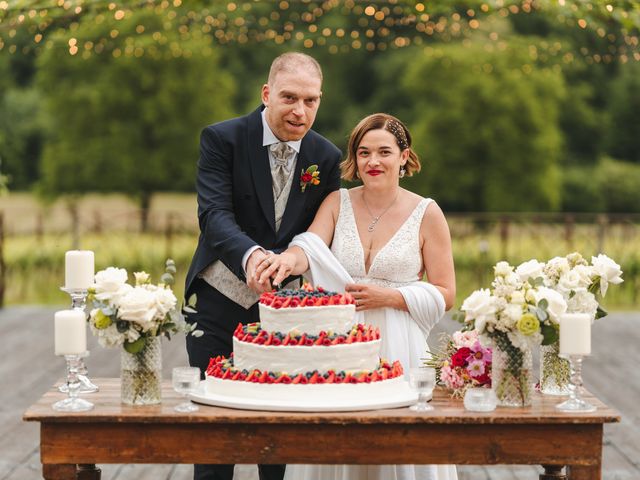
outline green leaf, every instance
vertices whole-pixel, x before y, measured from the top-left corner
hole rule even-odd
[[[197,302],[197,296],[194,292],[189,298],[187,304],[191,307],[195,307]]]
[[[312,165],[307,169],[307,173],[311,173],[311,174],[318,170],[318,166],[316,165]]]
[[[189,306],[185,306],[184,308],[183,306],[183,311],[187,313],[197,313],[197,311]]]
[[[174,278],[171,274],[167,273],[164,273],[161,277],[161,282],[167,285],[173,285],[175,282]]]
[[[126,342],[122,345],[126,351],[131,354],[136,354],[140,352],[144,348],[146,344],[146,340],[145,337],[141,337],[136,340],[137,341],[131,342]]]
[[[546,321],[549,317],[548,313],[545,309],[541,308],[537,308],[535,312],[535,314],[540,321],[542,322]]]
[[[541,331],[543,338],[542,345],[551,345],[559,340],[559,332],[554,326],[542,324],[541,327]]]
[[[608,312],[600,306],[598,306],[595,317],[595,319],[599,319],[607,316],[608,314]]]
[[[549,304],[547,299],[542,298],[538,303],[538,307],[545,310],[548,308]]]

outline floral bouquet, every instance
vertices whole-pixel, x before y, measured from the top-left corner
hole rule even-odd
[[[195,330],[196,325],[187,323],[179,308],[177,300],[171,288],[176,270],[173,260],[167,260],[165,273],[158,284],[152,284],[149,275],[143,271],[134,273],[135,284],[127,284],[128,276],[126,269],[111,267],[96,273],[94,286],[89,289],[88,302],[91,306],[89,321],[91,331],[96,335],[100,344],[106,347],[123,347],[121,358],[121,396],[124,403],[138,405],[159,403],[161,387],[161,345],[160,340],[163,335],[170,339],[172,334],[181,331],[197,336],[202,335],[201,331]],[[193,312],[196,298],[192,297],[185,308],[186,312]]]
[[[536,345],[551,345],[558,342],[559,318],[567,311],[591,313],[596,318],[607,314],[599,306],[594,293],[605,294],[609,283],[616,284],[622,281],[620,267],[603,254],[593,258],[591,265],[579,254],[573,253],[565,257],[556,257],[545,264],[532,259],[515,268],[504,261],[496,263],[491,289],[481,289],[474,292],[464,301],[461,309],[466,327],[477,331],[483,344],[491,341],[495,347],[493,351],[493,379],[492,384],[499,402],[505,405],[526,405],[530,403],[531,373],[531,349]]]
[[[128,276],[126,269],[111,267],[96,273],[94,286],[89,289],[88,302],[92,305],[89,320],[91,330],[98,338],[100,345],[107,347],[123,346],[128,353],[135,354],[143,350],[149,339],[164,334],[169,340],[172,334],[180,331],[191,332],[195,329],[195,325],[191,325],[186,322],[182,313],[177,307],[177,300],[171,288],[175,266],[173,260],[169,259],[166,264],[166,271],[159,284],[151,284],[150,275],[144,272],[133,273],[135,281],[134,285],[127,284]],[[195,302],[195,298],[190,301],[191,308]]]
[[[591,258],[591,264],[578,253],[574,252],[564,257],[556,257],[543,264],[534,259],[522,264],[515,270],[522,275],[533,276],[541,279],[545,286],[554,290],[561,295],[567,305],[566,312],[571,313],[585,313],[594,319],[604,318],[608,314],[600,305],[599,299],[605,297],[609,284],[617,285],[623,282],[620,266],[607,256],[602,254]],[[554,341],[543,345],[541,353],[541,370],[540,387],[543,393],[554,394],[568,394],[568,386],[570,378],[570,370],[568,360],[559,357],[559,346],[556,333]],[[554,328],[558,328],[558,324],[553,324]]]
[[[427,365],[435,369],[437,381],[452,391],[452,398],[463,398],[467,388],[491,386],[491,376],[492,354],[491,348],[482,346],[474,329],[464,332],[458,331],[449,336],[445,334],[444,339],[444,347],[439,351],[431,353],[431,358],[426,361]]]

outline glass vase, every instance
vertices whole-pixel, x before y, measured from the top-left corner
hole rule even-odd
[[[568,395],[570,392],[569,387],[571,374],[569,360],[559,357],[559,342],[557,341],[549,345],[542,345],[540,351],[540,389],[543,394],[552,395]]]
[[[159,404],[161,400],[162,362],[161,337],[147,337],[145,345],[142,350],[134,354],[128,352],[123,348],[121,354],[121,402],[130,405],[148,405]]]
[[[532,353],[530,349],[520,349],[512,345],[505,335],[505,338],[497,340],[494,345],[492,360],[492,388],[495,394],[498,406],[515,407],[531,406],[531,402],[533,382],[532,367]]]

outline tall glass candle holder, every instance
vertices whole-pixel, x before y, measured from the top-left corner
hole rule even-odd
[[[582,375],[582,365],[583,357],[591,354],[591,330],[592,316],[582,313],[566,313],[560,317],[559,327],[559,350],[560,356],[569,360],[570,368],[569,399],[557,405],[556,409],[563,412],[576,413],[592,412],[596,410],[595,406],[585,401],[582,397],[583,384]]]
[[[79,397],[81,384],[79,380],[78,371],[78,364],[81,359],[80,355],[64,355],[65,357],[67,367],[66,386],[66,391],[68,397],[53,404],[52,408],[57,411],[66,412],[82,412],[90,410],[94,408],[93,404]]]
[[[89,352],[87,351],[78,356],[77,374],[80,385],[80,393],[93,393],[99,391],[99,387],[91,381],[88,375],[88,370],[84,361],[85,357],[89,356]],[[71,298],[71,309],[85,312],[88,290],[83,288],[71,288],[61,287],[61,290],[68,294]],[[64,384],[59,387],[59,391],[67,394],[67,384]]]
[[[582,389],[583,385],[582,374],[582,369],[583,355],[578,355],[572,354],[570,355],[560,355],[569,359],[571,374],[569,387],[569,399],[561,403],[556,405],[556,409],[563,412],[574,413],[584,413],[596,411],[597,407],[582,399]]]

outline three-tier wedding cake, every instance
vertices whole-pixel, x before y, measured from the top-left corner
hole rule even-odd
[[[302,289],[271,292],[262,295],[259,302],[260,322],[246,325],[239,324],[233,336],[233,353],[230,359],[222,357],[212,358],[206,373],[205,392],[212,395],[259,399],[269,401],[302,402],[356,402],[366,398],[381,398],[398,395],[399,389],[406,389],[402,366],[398,361],[392,363],[379,359],[380,339],[379,330],[367,325],[354,323],[355,302],[349,293],[341,294],[306,285]]]

